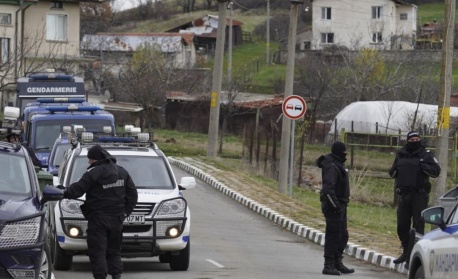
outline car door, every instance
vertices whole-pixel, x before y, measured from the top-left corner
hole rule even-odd
[[[452,279],[458,278],[458,213],[456,207],[451,214],[445,229],[439,232],[434,239],[431,240],[431,249],[429,252],[429,263],[425,263],[426,271],[425,278],[431,278]]]

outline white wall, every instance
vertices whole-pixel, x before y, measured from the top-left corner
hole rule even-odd
[[[402,6],[396,7],[395,1],[387,0],[313,0],[313,32],[312,49],[321,49],[327,45],[321,43],[321,33],[334,33],[334,44],[343,45],[351,49],[359,49],[363,47],[367,47],[377,49],[391,49],[391,37],[402,34],[412,36],[412,32],[416,29],[416,6]],[[372,6],[382,6],[382,16],[378,19],[372,19]],[[331,7],[331,20],[322,19],[322,7]],[[379,43],[372,43],[372,33],[381,31],[382,39]],[[408,13],[408,20],[402,21],[399,18],[401,13]]]

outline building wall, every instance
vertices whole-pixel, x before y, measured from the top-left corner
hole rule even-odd
[[[373,0],[369,1],[365,0],[340,1],[336,0],[315,0],[313,3],[313,30],[312,49],[322,49],[331,44],[321,43],[321,33],[334,33],[334,40],[333,44],[337,44],[345,46],[351,49],[358,49],[364,47],[368,47],[376,49],[392,49],[392,36],[398,36],[401,34],[409,34],[411,37],[416,25],[416,6],[404,6],[396,7],[395,2],[388,0]],[[372,7],[377,6],[382,7],[382,12],[379,19],[372,19]],[[331,19],[322,19],[322,7],[331,7]],[[373,33],[380,32],[382,36],[378,43],[372,43]],[[402,25],[398,19],[401,13],[408,13],[407,20],[403,20]]]
[[[34,56],[47,57],[51,54],[56,57],[62,57],[66,56],[71,57],[79,57],[79,45],[80,41],[79,37],[80,31],[80,11],[79,2],[63,2],[63,9],[51,9],[51,1],[39,1],[37,5],[33,5],[25,11],[24,24],[25,28],[24,37],[28,40],[29,44],[39,43],[36,55],[33,53],[29,53]],[[46,21],[48,15],[61,15],[67,17],[67,38],[64,40],[46,40]]]

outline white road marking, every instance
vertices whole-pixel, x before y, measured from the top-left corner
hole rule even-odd
[[[224,268],[224,266],[210,259],[207,259],[207,261],[213,264],[219,268]]]

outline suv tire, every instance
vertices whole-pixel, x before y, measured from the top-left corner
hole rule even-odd
[[[67,271],[71,269],[72,265],[73,256],[71,255],[67,255],[65,251],[61,249],[57,240],[55,236],[54,238],[53,245],[53,262],[55,270],[60,270]]]
[[[185,271],[189,268],[190,254],[190,237],[186,246],[183,250],[179,251],[179,254],[175,255],[171,254],[170,257],[170,263],[169,263],[171,270],[176,271]]]
[[[51,279],[52,277],[52,265],[51,261],[50,252],[48,245],[45,244],[43,247],[43,251],[42,256],[40,269],[39,274],[39,278],[47,279]]]

